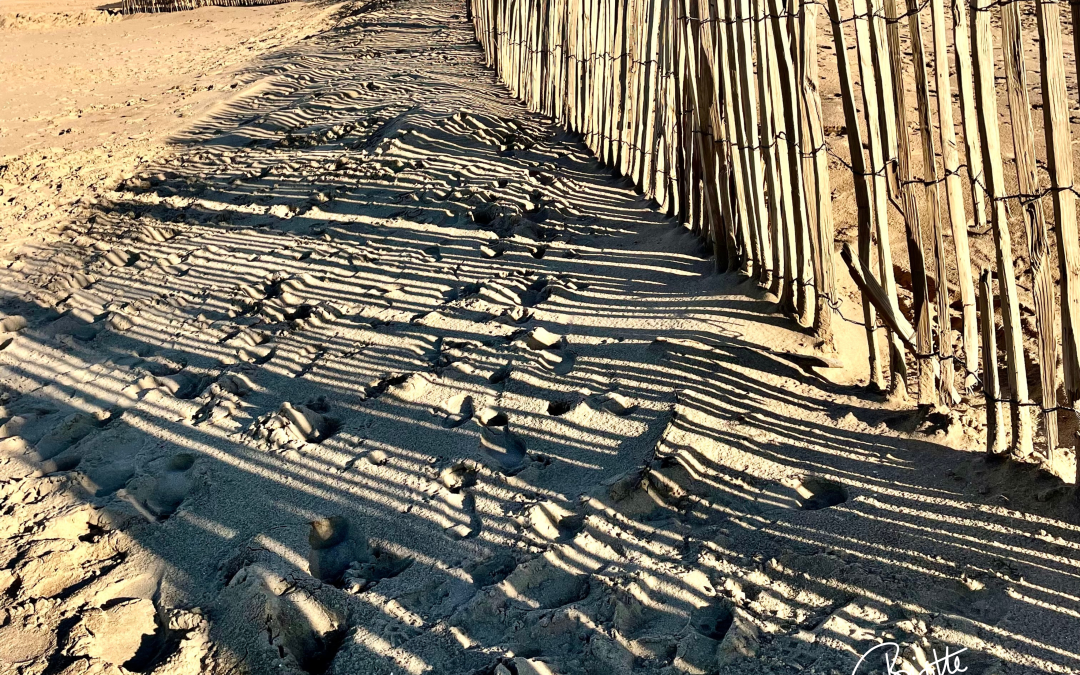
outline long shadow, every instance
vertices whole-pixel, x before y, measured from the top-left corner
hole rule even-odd
[[[1040,474],[948,448],[930,433],[890,431],[894,411],[767,350],[769,340],[790,338],[791,326],[733,279],[712,276],[694,237],[656,212],[592,159],[575,139],[511,101],[482,66],[462,6],[382,2],[343,12],[336,29],[262,59],[241,79],[258,83],[177,138],[175,154],[143,168],[47,246],[26,249],[3,271],[3,312],[29,322],[2,348],[5,564],[24,580],[5,591],[6,629],[54,636],[43,671],[56,672],[94,660],[95,618],[150,600],[156,628],[124,666],[142,673],[190,660],[209,672],[494,672],[498,662],[523,672],[506,654],[545,660],[559,673],[653,672],[697,668],[701,649],[715,649],[739,614],[755,627],[758,658],[708,663],[706,672],[786,672],[777,663],[847,672],[875,639],[968,647],[972,672],[1074,672],[1079,517],[1063,486]],[[334,515],[348,522],[349,570],[321,574],[329,559],[312,547],[310,522]],[[554,350],[529,347],[528,333],[539,326],[565,338]],[[43,598],[59,607],[33,626],[29,618]],[[704,612],[725,629],[706,632],[694,619]],[[40,577],[47,565],[76,572]]]

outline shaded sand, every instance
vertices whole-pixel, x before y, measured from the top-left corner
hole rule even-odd
[[[750,285],[714,275],[697,242],[593,161],[574,138],[521,109],[483,69],[461,3],[406,1],[338,13],[338,27],[251,62],[237,74],[249,87],[178,132],[166,152],[133,167],[120,185],[103,179],[73,213],[10,244],[0,272],[0,453],[0,663],[7,672],[298,673],[851,673],[860,655],[879,641],[898,641],[915,670],[950,645],[970,674],[1076,672],[1078,516],[1065,487],[1031,469],[985,462],[977,414],[913,416],[866,397],[860,327],[837,321],[846,368],[818,370],[805,357],[814,347]]]

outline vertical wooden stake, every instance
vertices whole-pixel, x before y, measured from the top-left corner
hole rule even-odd
[[[953,27],[957,90],[961,103],[961,119],[965,144],[967,173],[972,201],[975,228],[982,233],[987,228],[985,180],[973,90],[973,76],[972,51],[969,33],[968,6],[969,0],[951,0],[951,12]]]
[[[867,135],[871,173],[868,179],[872,191],[873,221],[877,244],[878,260],[882,286],[895,304],[897,299],[888,224],[886,151],[883,136],[879,129],[880,122],[878,93],[885,85],[881,71],[882,60],[873,58],[876,51],[871,44],[869,9],[865,0],[854,0],[853,9],[860,77],[867,128]],[[890,395],[900,398],[906,397],[906,364],[903,346],[896,336],[890,333],[887,338],[890,357]]]
[[[918,379],[918,401],[920,405],[933,405],[936,399],[934,365],[930,356],[933,350],[932,325],[929,304],[929,295],[924,256],[924,235],[921,222],[919,201],[916,192],[916,183],[912,165],[904,69],[900,38],[900,14],[896,0],[885,0],[887,16],[889,20],[888,41],[895,99],[894,104],[898,130],[898,176],[901,187],[905,232],[912,277],[913,313],[915,320]]]
[[[972,374],[977,371],[977,326],[975,306],[975,292],[972,274],[962,185],[959,172],[959,163],[948,62],[948,50],[943,0],[931,0],[932,30],[934,49],[934,66],[937,107],[948,210],[962,304],[962,331],[966,370]],[[937,274],[939,289],[943,289],[944,306],[939,301],[939,316],[943,343],[951,343],[951,330],[947,284],[941,276],[946,270],[945,261],[941,260]],[[955,403],[958,399],[953,380],[953,362],[947,358],[951,352],[951,344],[944,344],[948,349],[942,351],[942,395]]]
[[[755,33],[754,37],[757,56],[757,94],[760,111],[760,125],[759,140],[764,164],[766,188],[768,192],[767,206],[768,212],[768,230],[766,234],[770,241],[772,278],[769,290],[779,298],[782,293],[781,287],[786,276],[784,252],[783,229],[780,224],[784,217],[781,205],[782,200],[777,167],[777,142],[774,119],[771,71],[772,67],[770,23],[764,19],[763,0],[753,0],[753,9]]]
[[[838,0],[829,0],[829,10],[846,126],[858,213],[859,245],[859,259],[864,269],[871,269],[871,253],[873,218],[866,166],[862,146],[861,125],[856,111],[854,87],[851,70],[847,58],[847,47],[842,25]],[[868,297],[863,293],[863,315],[869,351],[869,378],[870,386],[880,391],[884,390],[884,381],[877,338],[877,322],[876,313]]]
[[[978,301],[978,313],[981,327],[983,368],[982,372],[983,388],[986,405],[987,453],[991,455],[1001,455],[1006,449],[1006,441],[997,362],[996,328],[990,272],[989,268],[981,268]]]
[[[833,308],[839,301],[836,293],[834,255],[834,224],[830,181],[818,80],[817,28],[818,2],[804,0],[802,4],[803,21],[802,42],[802,97],[805,102],[806,138],[811,166],[807,179],[808,202],[813,203],[813,225],[816,236],[814,252],[814,270],[817,289],[817,302],[814,327],[816,337],[824,342],[827,349],[832,349],[832,335],[831,324]]]
[[[972,33],[975,42],[974,59],[976,109],[979,124],[988,194],[992,201],[992,228],[994,235],[1001,311],[1004,328],[1006,364],[1011,392],[1012,443],[1013,452],[1020,456],[1030,455],[1033,450],[1032,428],[1028,404],[1028,391],[1010,232],[1003,198],[1006,196],[999,138],[990,12],[993,0],[975,0],[972,15]]]
[[[937,354],[940,358],[936,365],[940,370],[938,402],[946,406],[954,404],[956,396],[953,384],[953,369],[949,319],[949,305],[942,223],[936,156],[937,152],[933,132],[933,122],[930,109],[928,77],[921,23],[919,13],[909,13],[909,32],[911,36],[920,131],[924,169],[925,193],[930,215],[931,237],[930,261],[937,279],[936,294],[938,319],[937,324]]]
[[[1014,151],[1020,192],[1028,196],[1021,208],[1027,236],[1038,337],[1038,354],[1041,385],[1044,431],[1047,441],[1047,459],[1052,466],[1057,449],[1056,383],[1057,379],[1054,309],[1055,302],[1053,281],[1049,255],[1049,237],[1041,198],[1034,197],[1040,190],[1036,172],[1034,135],[1030,113],[1031,108],[1027,87],[1020,13],[1017,3],[1002,4],[1002,39]]]
[[[1061,303],[1061,323],[1062,357],[1066,394],[1071,404],[1080,399],[1080,237],[1077,230],[1075,194],[1070,189],[1073,184],[1072,146],[1066,92],[1065,73],[1060,26],[1060,12],[1056,3],[1038,0],[1038,18],[1041,82],[1044,102],[1043,106],[1047,153],[1047,165],[1053,190],[1053,200],[1057,238]],[[1074,39],[1080,45],[1080,36],[1076,35],[1077,20],[1080,16],[1080,5],[1073,4]]]

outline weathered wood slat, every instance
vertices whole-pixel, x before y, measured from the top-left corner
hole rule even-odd
[[[1006,439],[997,360],[996,327],[990,270],[984,267],[980,273],[980,279],[978,301],[978,311],[982,344],[982,383],[986,406],[987,450],[988,454],[997,455],[1004,453],[1006,449]]]
[[[760,283],[767,284],[769,280],[771,263],[765,218],[766,210],[763,177],[760,170],[762,159],[757,143],[759,121],[756,103],[753,67],[754,63],[751,41],[751,25],[752,19],[748,0],[732,0],[733,16],[732,30],[734,39],[734,60],[737,65],[736,92],[738,104],[739,139],[748,177],[746,198],[749,202],[750,210],[748,227],[752,249],[753,275]]]
[[[1006,192],[997,116],[997,101],[991,30],[990,11],[993,0],[974,0],[972,15],[972,33],[975,43],[973,59],[976,104],[988,194],[991,199],[991,222],[994,235],[999,297],[1004,331],[1004,349],[1011,393],[1010,408],[1012,423],[1012,447],[1015,454],[1026,456],[1033,451],[1032,429],[1028,401],[1028,386],[1025,366],[1012,247],[1004,199]]]
[[[947,205],[962,306],[962,332],[966,370],[970,373],[977,372],[978,354],[975,346],[978,342],[975,297],[962,184],[959,171],[959,159],[953,112],[952,90],[949,73],[944,0],[931,0],[932,37],[934,56],[935,90]],[[937,272],[939,295],[938,307],[942,341],[940,352],[942,359],[941,395],[955,403],[959,398],[954,385],[951,337],[950,304],[945,279],[946,263],[943,255],[939,262]]]
[[[778,161],[778,147],[774,114],[772,82],[772,55],[771,22],[764,20],[764,0],[753,0],[753,7],[758,76],[757,81],[757,94],[760,111],[759,143],[762,151],[765,183],[768,194],[767,206],[768,212],[768,234],[771,246],[771,265],[772,279],[769,289],[777,298],[781,296],[786,271],[782,222],[785,216],[782,206],[782,194],[779,186]]]
[[[925,245],[916,182],[912,164],[905,82],[905,69],[902,57],[900,34],[900,12],[896,0],[885,0],[886,14],[889,20],[888,41],[895,99],[894,106],[898,129],[898,178],[900,182],[906,240],[912,279],[913,311],[916,333],[916,351],[920,354],[929,355],[933,352],[932,331],[928,286],[924,255]],[[936,399],[934,360],[928,357],[918,359],[917,367],[918,385],[918,401],[920,405],[933,405]]]
[[[852,278],[860,289],[870,300],[877,310],[883,321],[900,340],[911,349],[915,349],[915,333],[914,329],[878,280],[873,277],[872,273],[861,264],[850,244],[845,243],[841,253],[841,257],[847,265]]]
[[[814,243],[814,272],[816,283],[815,336],[831,348],[832,336],[831,322],[834,305],[839,302],[836,291],[834,253],[834,223],[831,186],[820,96],[818,88],[817,27],[819,5],[812,1],[802,3],[804,27],[801,36],[802,98],[805,102],[806,143],[811,170],[807,172],[807,202],[812,205],[812,230],[815,234]]]
[[[877,242],[878,266],[883,287],[895,303],[896,287],[888,228],[888,186],[885,142],[880,128],[879,99],[883,98],[881,92],[887,86],[891,88],[891,76],[887,85],[883,68],[885,61],[874,57],[877,51],[871,39],[869,10],[866,0],[853,0],[855,30],[863,106],[865,112],[870,174],[868,178],[871,190],[874,233]],[[906,362],[903,349],[894,336],[888,336],[890,374],[889,393],[902,399],[906,394]]]
[[[773,56],[777,70],[780,99],[779,104],[774,97],[775,112],[783,122],[778,127],[784,130],[787,149],[787,174],[782,188],[785,193],[785,203],[790,210],[787,219],[791,224],[786,228],[785,237],[789,249],[794,248],[796,253],[794,262],[789,252],[788,263],[794,263],[793,278],[797,317],[801,325],[810,326],[813,321],[813,293],[812,266],[809,256],[808,224],[806,219],[804,183],[801,156],[801,127],[796,101],[798,87],[788,32],[782,24],[780,18],[786,8],[781,6],[779,0],[770,0],[769,5],[773,18]]]
[[[1078,233],[1075,194],[1070,190],[1074,180],[1072,148],[1060,26],[1061,16],[1057,3],[1038,0],[1037,22],[1039,33],[1040,67],[1047,154],[1047,167],[1053,192],[1053,202],[1060,284],[1062,361],[1066,395],[1071,404],[1080,399],[1080,237]],[[1073,4],[1073,30],[1075,43],[1080,46],[1080,37],[1077,33],[1080,5]]]
[[[953,383],[953,369],[949,319],[949,306],[946,262],[944,249],[939,179],[936,160],[937,149],[933,132],[933,123],[930,105],[930,90],[921,21],[918,13],[909,13],[909,32],[912,44],[911,48],[914,65],[916,97],[924,168],[923,178],[930,225],[931,247],[924,251],[938,281],[936,288],[937,321],[936,328],[938,364],[940,370],[938,402],[949,407],[958,400]]]
[[[1007,3],[1001,7],[1003,51],[1015,161],[1020,192],[1028,196],[1021,206],[1027,237],[1038,338],[1038,355],[1041,384],[1044,430],[1047,441],[1047,458],[1052,465],[1057,450],[1056,387],[1056,356],[1057,348],[1054,330],[1054,290],[1049,252],[1049,237],[1041,198],[1032,196],[1038,194],[1040,188],[1036,172],[1034,138],[1023,48],[1023,39],[1019,7],[1014,3]]]
[[[843,30],[838,0],[829,0],[828,6],[830,17],[845,119],[858,215],[859,256],[860,264],[865,268],[869,268],[871,260],[873,217],[865,160],[863,153],[861,125],[856,109],[853,78],[847,56],[847,45]],[[871,386],[884,391],[884,380],[877,337],[877,322],[875,310],[869,298],[864,293],[862,306],[869,353],[869,381]]]

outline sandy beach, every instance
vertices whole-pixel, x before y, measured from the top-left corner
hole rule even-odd
[[[1080,514],[1072,486],[1032,466],[986,458],[982,410],[964,403],[946,415],[870,395],[858,296],[845,274],[834,358],[823,358],[812,337],[783,315],[755,283],[718,273],[699,240],[592,157],[578,139],[514,101],[484,65],[464,3],[447,0],[229,7],[0,30],[0,483],[0,672],[26,675],[103,673],[563,675],[871,673],[858,659],[878,644],[896,643],[901,666],[919,673],[948,651],[970,675],[1080,673]],[[102,11],[98,6],[45,7],[0,1],[0,15]],[[851,185],[836,181],[838,232],[850,225]]]

